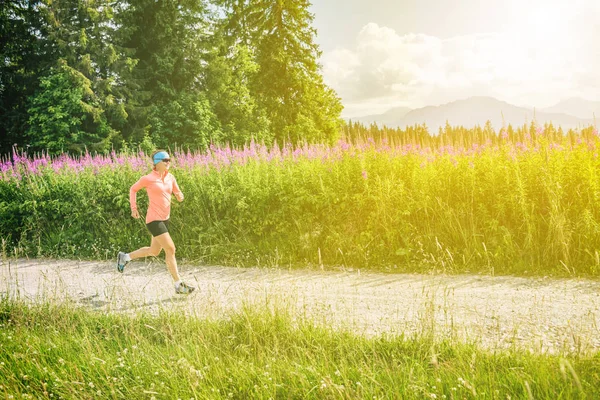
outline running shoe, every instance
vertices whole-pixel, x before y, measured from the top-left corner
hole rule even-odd
[[[176,293],[179,294],[191,294],[195,289],[195,287],[185,284],[187,283],[181,282],[178,287],[175,288]]]
[[[129,261],[125,261],[125,257],[126,253],[122,252],[119,252],[117,258],[117,271],[121,273],[123,273],[125,267],[128,262]]]

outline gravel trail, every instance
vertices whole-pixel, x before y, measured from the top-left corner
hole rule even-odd
[[[174,309],[200,317],[225,318],[233,312],[239,312],[245,305],[284,309],[296,317],[366,335],[428,335],[478,343],[487,348],[496,349],[514,346],[537,352],[587,352],[600,350],[600,280],[502,277],[471,275],[441,275],[389,274],[357,271],[343,272],[319,271],[184,265],[180,266],[183,279],[198,287],[198,291],[189,296],[176,295],[166,268],[162,263],[131,262],[123,274],[117,273],[112,262],[100,262],[34,259],[7,259],[0,262],[1,293],[35,302],[68,300],[85,307],[101,311],[134,313],[140,310],[155,312],[162,308]]]

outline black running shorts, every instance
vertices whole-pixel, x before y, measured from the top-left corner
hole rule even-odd
[[[149,223],[145,224],[153,237],[155,237],[169,232],[168,228],[169,226],[170,220],[166,220],[162,221],[153,221]]]

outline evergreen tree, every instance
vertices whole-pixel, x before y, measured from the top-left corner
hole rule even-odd
[[[22,148],[29,144],[24,134],[28,126],[27,99],[34,94],[39,84],[40,76],[56,63],[56,57],[45,38],[47,33],[43,15],[40,11],[41,0],[2,0],[0,4],[0,116],[0,154],[10,153],[12,146],[16,145]]]
[[[163,147],[172,146],[205,146],[211,142],[219,142],[223,140],[220,126],[201,87],[201,78],[204,70],[205,58],[209,50],[206,46],[209,31],[207,6],[203,1],[193,0],[167,0],[163,1],[145,0],[130,0],[130,7],[122,14],[121,21],[127,28],[124,43],[124,47],[136,49],[135,57],[138,61],[133,71],[133,78],[138,86],[137,102],[141,111],[133,117],[123,136],[130,141],[139,142],[148,134],[156,145]]]
[[[264,109],[259,107],[248,86],[248,82],[258,71],[258,66],[252,59],[250,49],[241,43],[230,48],[223,46],[217,47],[209,57],[204,80],[204,87],[213,109],[222,127],[225,140],[235,145],[242,145],[251,141],[270,143],[274,140],[269,128],[270,122]]]
[[[31,97],[28,110],[29,118],[29,127],[26,135],[32,148],[36,150],[44,150],[51,154],[58,154],[66,151],[73,152],[82,152],[87,148],[93,151],[107,151],[110,146],[110,137],[107,132],[111,131],[102,115],[104,110],[94,101],[90,84],[90,80],[74,69],[68,66],[66,62],[62,61],[60,66],[52,69],[48,75],[41,79],[40,86],[37,94]]]
[[[273,134],[276,140],[298,142],[306,140],[311,142],[332,140],[337,137],[341,122],[339,118],[342,108],[340,101],[333,91],[324,84],[317,61],[320,55],[318,47],[314,42],[315,30],[312,26],[313,16],[308,10],[310,3],[306,0],[258,0],[243,8],[240,2],[234,2],[248,14],[243,20],[246,26],[237,30],[247,31],[256,52],[256,61],[260,69],[251,83],[252,92],[261,106],[269,112]]]
[[[119,45],[118,25],[115,21],[111,2],[107,0],[88,0],[84,2],[75,2],[67,0],[43,0],[27,2],[27,18],[16,18],[15,10],[25,11],[24,2],[13,2],[13,26],[24,25],[20,30],[30,33],[33,45],[28,48],[27,59],[36,62],[30,69],[35,79],[29,79],[28,89],[20,89],[17,85],[18,95],[13,97],[14,104],[19,108],[20,126],[12,126],[10,131],[28,140],[34,150],[57,149],[56,143],[63,143],[58,147],[74,151],[86,147],[106,150],[115,139],[119,128],[123,126],[127,118],[125,107],[126,70],[132,62]],[[51,115],[58,108],[75,111],[71,121],[80,120],[77,124],[72,125],[67,136],[58,141],[53,139],[49,142],[43,142],[63,129],[49,136],[48,126],[64,119],[65,115]],[[82,112],[92,118],[82,118],[78,107],[66,107],[62,100],[77,98],[81,101]],[[73,88],[67,89],[65,84],[73,84]],[[94,141],[82,143],[81,138]],[[74,132],[75,126],[82,131]],[[66,99],[59,98],[61,92]],[[28,43],[24,40],[16,43]],[[28,67],[21,70],[28,71]],[[58,103],[52,104],[55,99]]]
[[[269,126],[270,122],[265,109],[260,107],[253,94],[249,85],[259,72],[259,67],[255,60],[254,49],[251,45],[251,39],[247,28],[248,24],[246,20],[250,6],[245,0],[221,0],[216,3],[224,9],[225,18],[216,18],[213,24],[214,28],[210,41],[211,51],[208,55],[206,69],[203,81],[203,87],[209,99],[215,113],[221,124],[225,138],[229,142],[239,146],[252,140],[268,143],[272,143],[273,139]]]

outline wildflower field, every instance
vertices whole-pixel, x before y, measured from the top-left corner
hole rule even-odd
[[[350,268],[394,271],[598,277],[600,262],[600,184],[598,180],[600,139],[594,127],[567,133],[533,126],[495,132],[459,129],[430,136],[415,128],[397,136],[385,135],[342,141],[332,145],[268,146],[252,143],[243,148],[213,147],[205,152],[172,151],[173,172],[186,196],[184,203],[173,202],[171,220],[178,256],[188,261],[242,266]],[[104,312],[73,301],[39,300],[33,303],[19,294],[0,293],[0,395],[9,398],[247,399],[292,398],[522,399],[598,398],[600,374],[597,351],[531,352],[515,346],[493,351],[451,336],[440,340],[433,335],[436,323],[432,312],[423,314],[423,332],[414,336],[390,335],[367,337],[294,314],[268,296],[263,299],[265,306],[247,305],[218,318],[181,313],[169,302],[155,314],[139,309],[132,313]],[[149,243],[144,221],[130,218],[129,187],[152,167],[148,154],[127,152],[98,155],[48,157],[17,152],[0,163],[0,226],[2,269],[21,256],[112,260],[119,249],[128,251]],[[145,211],[147,196],[138,193],[139,208]],[[104,282],[112,294],[114,282]]]
[[[598,131],[593,127],[565,134],[549,126],[495,132],[457,129],[431,136],[409,129],[402,135],[338,142],[334,145],[268,146],[252,143],[243,148],[211,147],[207,152],[172,151],[172,170],[186,197],[182,204],[172,202],[172,233],[179,257],[190,261],[245,266],[326,266],[396,271],[576,276],[597,276],[600,271],[600,168]],[[95,155],[49,157],[44,155],[29,156],[17,151],[0,163],[0,234],[3,254],[73,258],[112,259],[119,250],[129,251],[147,244],[149,237],[142,220],[131,219],[129,207],[129,187],[152,168],[148,154],[127,152]],[[145,211],[147,195],[138,193],[139,208]]]

